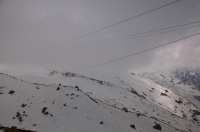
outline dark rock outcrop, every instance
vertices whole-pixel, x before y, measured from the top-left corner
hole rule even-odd
[[[153,126],[153,128],[161,131],[162,129],[160,124],[155,124],[157,125]]]
[[[132,127],[130,128],[136,129],[135,125],[133,124],[129,126]]]

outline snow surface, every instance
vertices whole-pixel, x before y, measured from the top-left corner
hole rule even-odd
[[[169,131],[174,132],[179,130],[184,131],[190,131],[198,132],[200,126],[198,123],[193,121],[191,117],[192,113],[188,111],[191,109],[198,110],[194,105],[189,105],[187,100],[183,98],[183,104],[177,104],[174,100],[179,100],[179,96],[177,95],[171,90],[157,84],[153,81],[137,75],[133,75],[129,73],[116,75],[104,76],[98,76],[96,80],[93,75],[89,77],[78,75],[74,77],[70,76],[65,76],[58,73],[50,77],[41,77],[30,75],[22,76],[17,79],[5,74],[0,75],[1,88],[0,91],[0,110],[1,108],[0,119],[1,125],[10,127],[15,126],[26,129],[45,132],[65,131],[76,132],[80,131],[93,132],[98,132],[103,131],[107,132],[136,131],[141,132],[158,131],[153,128],[156,122],[162,126],[162,131],[167,132]],[[18,118],[17,120],[16,114],[18,112],[23,115],[21,123]],[[48,116],[41,112],[44,107],[47,107]],[[136,129],[130,127],[131,123],[135,125]],[[12,90],[16,92],[12,94],[7,94]],[[167,96],[161,96],[160,93],[166,93]],[[127,108],[129,112],[125,112],[122,108]],[[182,118],[184,113],[187,118]],[[22,104],[26,104],[26,106],[22,108]],[[79,86],[80,90],[74,87]],[[109,83],[105,81],[109,79]],[[103,124],[99,123],[103,120]]]

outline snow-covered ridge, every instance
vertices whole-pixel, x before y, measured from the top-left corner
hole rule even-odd
[[[0,124],[6,126],[16,126],[19,128],[23,128],[38,131],[76,131],[106,131],[110,132],[115,131],[134,131],[130,125],[134,125],[137,131],[141,131],[145,132],[150,131],[158,131],[152,127],[155,126],[155,122],[161,125],[163,131],[186,131],[190,130],[198,132],[199,126],[195,121],[191,120],[192,113],[191,113],[186,100],[183,99],[181,104],[174,102],[180,98],[170,90],[166,91],[166,88],[161,87],[153,82],[135,75],[117,75],[111,84],[116,84],[114,85],[105,85],[108,83],[99,83],[90,79],[78,77],[53,78],[43,78],[43,86],[37,81],[30,83],[20,79],[17,79],[7,75],[1,74],[0,77],[1,86],[0,93],[0,107],[1,111],[0,116]],[[195,107],[190,106],[191,110],[196,110]],[[49,80],[49,84],[45,83],[45,79]],[[183,113],[187,116],[184,118],[181,110],[185,112]],[[161,95],[161,93],[166,93],[167,96]]]
[[[54,82],[65,84],[76,85],[80,85],[82,90],[88,94],[92,97],[100,100],[111,105],[113,105],[121,109],[125,106],[129,111],[139,111],[150,116],[156,116],[154,117],[161,116],[156,112],[156,108],[167,110],[169,112],[167,116],[171,113],[180,117],[183,117],[188,119],[192,119],[192,113],[190,112],[189,103],[183,101],[186,108],[181,108],[184,106],[177,107],[177,105],[180,100],[178,95],[174,95],[173,91],[168,90],[168,94],[166,94],[168,96],[164,96],[167,88],[162,87],[158,85],[151,81],[136,75],[137,74],[132,74],[128,73],[128,74],[109,76],[109,79],[107,73],[107,79],[112,82],[110,86],[107,86],[103,85],[109,83],[110,82],[103,83],[103,84],[98,82],[106,82],[104,81],[100,81],[100,80],[89,77],[68,72],[60,72],[56,71],[55,74],[51,75],[52,78]],[[132,104],[126,102],[130,102],[130,100],[134,100],[134,104],[136,106],[132,106],[134,105]],[[137,107],[136,101],[140,105],[144,107]],[[168,95],[173,94],[172,95],[174,96],[170,99]],[[143,99],[148,100],[146,104],[145,104]],[[149,109],[150,109],[155,112],[149,112]],[[192,106],[191,104],[191,106],[192,109],[197,109]],[[113,86],[116,92],[113,92]],[[152,94],[148,96],[149,92]],[[149,108],[148,104],[151,103]],[[163,73],[159,73],[160,76]],[[162,76],[161,76],[161,78],[166,78]],[[152,90],[152,87],[156,88]],[[147,96],[149,98],[145,98],[145,96]],[[125,90],[121,92],[120,93],[121,90]],[[184,109],[184,114],[182,109]],[[150,108],[150,107],[154,107],[155,108]],[[132,95],[135,94],[135,96]]]

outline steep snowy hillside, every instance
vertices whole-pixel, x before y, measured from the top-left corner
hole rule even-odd
[[[126,112],[132,112],[155,119],[155,118],[160,121],[167,124],[180,130],[186,130],[186,131],[190,130],[190,124],[193,124],[197,129],[199,126],[199,116],[196,114],[199,110],[184,98],[176,94],[171,90],[166,87],[159,85],[150,79],[144,78],[135,74],[126,73],[126,74],[113,75],[109,76],[109,82],[99,80],[94,78],[67,72],[63,73],[64,72],[54,74],[51,74],[51,76],[47,78],[39,79],[37,81],[37,77],[33,76],[26,76],[20,77],[29,81],[42,83],[47,84],[51,84],[55,83],[65,85],[77,86],[91,97],[104,103],[108,105],[111,105],[116,108],[124,110]],[[108,80],[104,78],[103,80]],[[193,132],[195,130],[192,128]]]
[[[157,84],[165,87],[172,90],[176,94],[181,96],[188,100],[189,102],[193,104],[197,107],[200,108],[200,92],[199,88],[200,80],[200,72],[197,70],[193,71],[175,71],[170,75],[162,74],[164,73],[157,71],[159,72],[149,73],[144,73],[141,77],[147,78],[153,81]]]
[[[83,92],[77,87],[58,85],[46,85],[29,83],[1,73],[0,78],[1,85],[0,106],[1,111],[0,114],[0,120],[1,126],[6,126],[8,127],[15,126],[18,128],[37,131],[42,132],[53,132],[57,131],[62,132],[62,131],[79,132],[85,131],[86,132],[100,132],[104,131],[107,132],[138,131],[138,132],[157,131],[160,129],[165,132],[166,131],[174,132],[178,130],[177,128],[173,127],[173,124],[169,124],[161,120],[157,120],[156,118],[150,118],[144,115],[138,113],[130,112],[124,112],[124,110],[118,109],[112,106],[106,104],[101,101],[93,99]],[[193,131],[197,131],[199,126],[191,122],[191,127],[189,126],[184,127],[179,130],[185,130],[192,129]],[[190,126],[190,121],[186,123]],[[173,118],[177,118],[176,116]]]

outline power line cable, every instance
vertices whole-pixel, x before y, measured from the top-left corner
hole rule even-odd
[[[105,41],[116,39],[127,37],[139,35],[148,33],[153,32],[164,30],[171,29],[171,28],[175,28],[188,25],[200,23],[200,21],[195,21],[197,22],[193,22],[180,25],[173,26],[164,28],[157,29],[148,31],[142,32],[137,33],[128,35],[116,37],[106,39],[95,41],[85,43],[73,44],[71,45],[77,46],[75,45],[80,45],[87,44],[96,43],[100,42]],[[69,46],[71,46],[70,44]]]
[[[160,9],[168,6],[176,3],[181,1],[182,0],[177,0],[175,1],[170,3],[157,8],[151,10],[138,15],[132,17],[122,21],[116,23],[109,26],[103,28],[90,33],[84,35],[70,40],[65,42],[62,43],[64,43],[71,42],[76,40],[90,35],[101,31],[106,29],[117,25],[122,23],[133,19],[141,16],[152,12]]]
[[[197,26],[192,26],[178,29],[166,31],[156,33],[144,35],[142,36],[138,36],[130,38],[120,39],[122,40],[111,41],[103,43],[104,42],[96,44],[81,45],[79,46],[80,45],[76,46],[77,45],[68,46],[66,47],[72,48],[76,48],[83,47],[81,48],[87,47],[101,45],[103,45],[115,42],[119,42],[123,41],[128,40],[139,38],[150,36],[160,34],[171,32],[182,30],[196,27],[199,27],[200,25],[195,25]]]
[[[81,71],[89,69],[103,65],[116,61],[129,57],[139,54],[152,50],[160,47],[175,43],[176,42],[186,39],[192,37],[199,35],[200,35],[200,33],[196,33],[196,34],[191,35],[177,40],[164,44],[150,48],[145,50],[134,53],[120,58],[109,61],[102,63],[96,65],[81,69],[74,71],[73,72]]]

